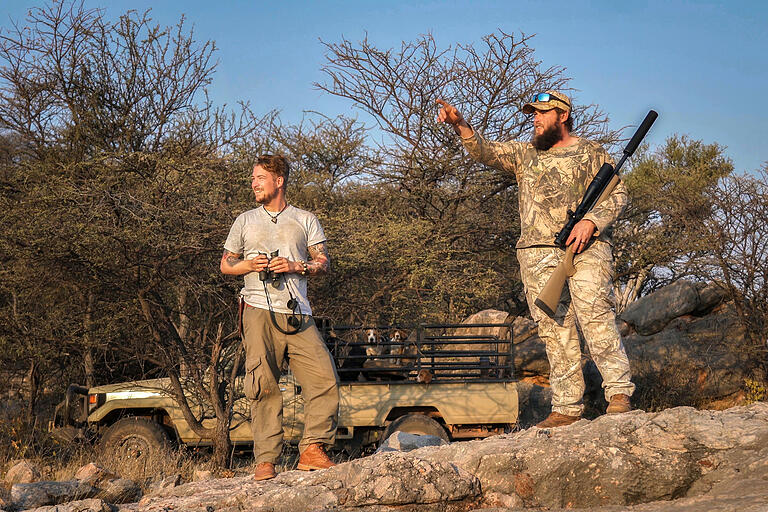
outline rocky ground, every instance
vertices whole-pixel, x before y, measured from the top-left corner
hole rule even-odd
[[[249,477],[214,479],[158,489],[133,503],[115,504],[99,498],[53,506],[32,507],[42,494],[39,484],[15,484],[12,494],[14,510],[63,511],[242,511],[287,512],[310,511],[398,511],[429,512],[569,510],[581,508],[603,512],[634,511],[768,511],[768,403],[762,402],[721,411],[701,411],[682,406],[657,413],[635,412],[580,421],[569,426],[551,430],[529,429],[483,440],[420,448],[409,451],[385,451],[319,472],[287,471],[270,481],[256,482]],[[90,476],[91,483],[69,484],[99,488],[98,477]]]
[[[0,511],[28,510],[65,512],[116,511],[243,511],[288,512],[311,511],[429,512],[569,510],[584,509],[605,512],[634,511],[768,511],[768,402],[759,402],[718,411],[675,406],[654,414],[638,411],[616,416],[600,416],[605,409],[598,375],[586,354],[583,368],[589,389],[585,398],[588,418],[567,427],[549,430],[529,428],[549,412],[548,364],[543,346],[530,319],[508,317],[506,313],[490,310],[478,313],[467,321],[508,323],[514,332],[509,354],[513,360],[520,398],[519,431],[483,440],[412,449],[406,444],[389,443],[391,449],[320,472],[287,471],[268,482],[254,482],[250,476],[203,480],[179,485],[179,475],[156,484],[143,495],[139,485],[92,465],[84,467],[71,482],[39,482],[40,472],[23,464],[5,474],[6,485],[14,484],[7,504],[0,499]],[[636,301],[618,319],[638,390],[632,402],[654,410],[673,405],[694,405],[702,409],[720,409],[762,397],[744,394],[745,381],[766,383],[757,360],[765,357],[765,347],[750,345],[720,284],[679,282]]]

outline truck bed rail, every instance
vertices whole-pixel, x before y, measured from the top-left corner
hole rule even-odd
[[[411,381],[424,383],[457,381],[472,382],[508,382],[513,380],[513,359],[510,355],[511,339],[511,324],[423,324],[411,329],[405,329],[395,326],[333,325],[319,322],[318,327],[337,365],[340,381],[345,384],[361,384],[385,381]]]

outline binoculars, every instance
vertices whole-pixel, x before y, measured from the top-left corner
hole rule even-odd
[[[280,274],[275,272],[268,269],[266,269],[259,272],[259,279],[262,281],[272,281],[272,285],[277,288],[279,286],[279,282]],[[272,258],[278,257],[279,251],[280,250],[276,250],[268,254],[266,253],[258,253],[267,256],[268,260],[268,265]]]

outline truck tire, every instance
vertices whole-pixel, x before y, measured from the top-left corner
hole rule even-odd
[[[398,418],[388,425],[383,433],[382,440],[386,440],[389,436],[398,431],[415,434],[436,436],[441,438],[447,442],[450,442],[449,436],[440,423],[433,419],[422,414],[408,414]]]
[[[112,460],[124,460],[129,459],[146,461],[154,458],[170,448],[170,441],[167,433],[159,424],[152,420],[140,417],[125,417],[111,425],[102,438],[100,444],[101,451],[105,456],[112,457]]]

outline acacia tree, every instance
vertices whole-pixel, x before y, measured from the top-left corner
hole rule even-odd
[[[231,214],[230,207],[241,197],[238,182],[243,169],[239,149],[260,121],[244,106],[237,115],[213,108],[203,94],[215,71],[213,42],[197,43],[182,19],[173,29],[155,26],[147,13],[130,12],[111,22],[98,10],[85,10],[82,3],[56,2],[31,10],[25,24],[0,35],[0,131],[17,142],[18,154],[6,169],[8,193],[3,198],[8,213],[3,248],[17,281],[4,281],[2,308],[16,312],[6,318],[30,318],[48,336],[33,336],[38,345],[88,358],[88,352],[121,353],[159,368],[171,378],[173,393],[194,431],[203,438],[214,439],[216,461],[224,465],[228,453],[234,373],[238,367],[225,357],[237,343],[232,315],[235,289],[221,286],[215,263]],[[204,425],[188,405],[190,388],[214,404],[215,426]],[[4,341],[20,346],[29,338],[6,321]],[[61,328],[46,321],[40,311],[60,311]],[[22,284],[36,280],[44,285],[30,292]],[[103,340],[120,340],[106,347]]]
[[[322,69],[327,79],[316,86],[332,95],[348,99],[374,123],[376,165],[369,171],[386,200],[379,199],[370,209],[358,204],[339,214],[343,241],[355,240],[345,249],[359,256],[346,270],[359,280],[352,285],[369,290],[368,310],[373,311],[396,307],[407,311],[411,320],[418,320],[418,311],[431,314],[434,320],[457,320],[481,307],[524,308],[518,298],[521,290],[513,248],[519,234],[515,177],[489,170],[470,159],[451,130],[435,122],[437,97],[454,103],[474,127],[493,140],[521,139],[530,125],[520,110],[533,94],[547,89],[568,90],[569,81],[561,67],[544,68],[535,58],[529,37],[500,33],[483,38],[482,44],[439,48],[430,34],[394,49],[380,49],[366,39],[357,44],[343,38],[339,43],[326,43],[327,62]],[[576,107],[575,114],[580,134],[610,143],[617,135],[606,130],[606,117],[594,105]],[[365,231],[352,229],[352,219],[368,215]],[[373,200],[378,195],[370,190],[354,189],[358,197]],[[380,204],[387,213],[376,216]]]
[[[642,293],[656,289],[677,279],[695,275],[699,272],[696,263],[703,256],[712,254],[712,246],[708,236],[707,222],[714,214],[715,198],[720,180],[732,172],[732,163],[723,153],[724,148],[715,143],[709,144],[683,136],[671,136],[660,148],[652,152],[646,147],[637,154],[630,171],[623,176],[629,195],[628,206],[616,224],[616,240],[614,252],[617,261],[616,292],[620,312]]]
[[[744,174],[728,176],[721,181],[719,186],[708,195],[712,203],[713,215],[705,220],[706,240],[712,249],[709,257],[700,265],[704,274],[724,282],[734,300],[735,307],[740,319],[747,331],[751,344],[755,351],[754,361],[768,370],[766,343],[768,339],[768,163],[753,175]]]

